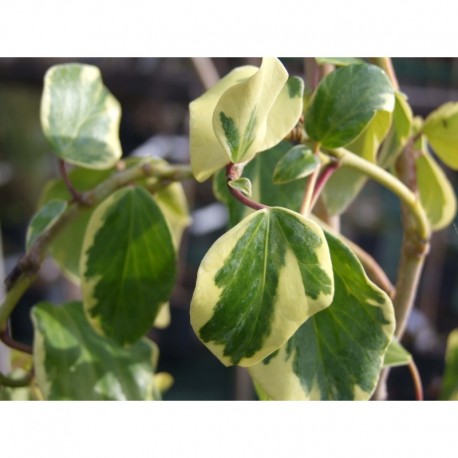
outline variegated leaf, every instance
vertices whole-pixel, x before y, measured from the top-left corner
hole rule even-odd
[[[278,144],[296,124],[302,112],[303,81],[297,77],[288,78],[287,72],[279,60],[274,58],[264,58],[260,68],[250,67],[242,67],[233,71],[219,82],[215,87],[190,104],[191,119],[190,124],[190,136],[191,164],[194,175],[198,181],[204,181],[229,162],[237,163],[250,161],[256,154]]]
[[[377,111],[383,111],[392,112],[394,108],[394,91],[386,74],[378,67],[366,64],[344,66],[329,74],[321,81],[305,114],[305,129],[311,139],[318,142],[326,148],[335,148],[347,145],[358,137],[364,130]]]
[[[393,335],[395,326],[394,311],[391,301],[386,294],[369,280],[355,255],[340,241],[329,233],[325,233],[331,255],[335,287],[334,298],[330,306],[312,317],[303,324],[284,346],[258,364],[249,368],[250,373],[255,381],[270,398],[277,400],[336,400],[369,399],[376,386],[386,350]]]
[[[119,126],[121,114],[120,104],[103,84],[99,68],[89,65],[75,64],[54,65],[45,75],[44,88],[41,105],[41,122],[44,133],[53,148],[54,153],[67,162],[92,169],[104,169],[112,167],[121,157],[122,153],[119,137]]]
[[[280,159],[276,165],[273,174],[273,180],[275,184],[282,184],[306,177],[312,173],[320,164],[319,158],[315,155],[310,147],[305,145],[296,145],[283,156]]]
[[[122,344],[135,342],[147,332],[158,315],[160,307],[168,300],[174,284],[176,272],[175,252],[170,232],[166,221],[154,199],[142,188],[131,187],[117,191],[100,204],[92,215],[84,238],[80,266],[82,291],[85,310],[92,324],[99,332],[116,340]]]
[[[394,367],[406,365],[410,363],[412,359],[412,355],[401,345],[394,336],[387,348],[384,358],[383,367]]]
[[[287,209],[272,208],[258,211],[246,218],[215,242],[204,258],[199,268],[196,286],[191,305],[191,323],[196,334],[225,365],[237,364],[243,366],[253,365],[274,351],[290,338],[303,322],[330,304],[333,294],[333,279],[328,248],[320,227],[308,219]]]
[[[101,336],[94,331],[86,319],[81,302],[71,302],[58,307],[44,301],[33,308],[32,317],[35,331],[34,338],[34,364],[37,381],[45,400],[137,400],[160,399],[160,394],[155,385],[154,374],[158,357],[158,348],[151,341],[144,339],[127,348],[111,339]]]

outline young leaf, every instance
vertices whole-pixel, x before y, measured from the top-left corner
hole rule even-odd
[[[281,142],[276,146],[259,154],[245,166],[243,173],[252,183],[252,191],[251,198],[256,201],[271,206],[275,206],[284,207],[294,211],[299,211],[305,187],[306,179],[302,179],[279,185],[274,184],[272,180],[272,171],[280,158],[290,150],[292,146],[290,142]],[[228,207],[229,211],[230,227],[234,226],[238,223],[246,216],[254,211],[242,204],[233,197],[227,189],[227,183],[224,170],[223,170],[214,175],[213,189],[216,197]]]
[[[426,118],[423,131],[432,147],[443,162],[452,169],[458,170],[458,102],[450,102],[441,106]]]
[[[51,200],[45,205],[35,214],[30,223],[27,231],[26,240],[26,249],[28,251],[35,241],[42,233],[51,228],[60,216],[64,213],[67,208],[67,202],[62,200]]]
[[[251,182],[248,178],[244,177],[242,177],[235,180],[228,181],[228,185],[232,188],[242,192],[244,194],[248,196],[251,196],[252,190],[252,186]]]
[[[273,182],[276,184],[282,184],[306,177],[312,173],[320,164],[319,158],[315,155],[310,147],[303,145],[296,145],[281,158],[276,165],[273,174]]]
[[[425,148],[416,160],[417,182],[421,203],[425,210],[432,229],[437,231],[446,227],[453,221],[456,213],[457,204],[454,190],[446,175]]]
[[[448,336],[445,358],[445,368],[440,397],[441,400],[458,400],[458,329],[454,329]]]
[[[303,81],[297,77],[288,78],[288,74],[279,60],[274,58],[264,58],[260,69],[249,66],[234,70],[210,90],[190,104],[190,136],[191,164],[194,175],[198,181],[204,181],[229,162],[248,162],[259,152],[272,147],[279,143],[296,124],[302,111]]]
[[[378,67],[366,64],[351,65],[337,69],[323,79],[317,89],[305,115],[305,128],[310,138],[318,142],[327,148],[336,148],[346,145],[358,137],[373,117],[376,111],[383,110],[391,113],[394,108],[394,91],[386,74]]]
[[[332,215],[342,214],[357,196],[367,181],[367,177],[361,173],[345,167],[341,167],[334,172],[327,183],[322,194],[327,211]],[[391,119],[391,113],[384,111],[377,111],[362,134],[357,137],[358,138],[345,147],[351,151],[369,161],[375,164],[378,148],[385,137],[390,127]]]
[[[87,315],[97,331],[114,339],[122,344],[133,343],[143,336],[151,327],[162,304],[168,300],[174,284],[176,271],[175,260],[175,252],[170,232],[161,211],[150,195],[142,188],[124,188],[113,194],[97,207],[90,220],[84,239],[80,266],[83,301]]]
[[[154,383],[154,372],[157,364],[158,354],[157,347],[151,341],[144,339],[127,348],[112,340],[96,334],[86,319],[81,302],[70,302],[59,307],[43,301],[32,309],[32,319],[34,326],[34,357],[35,373],[40,388],[46,400],[145,400],[158,398]]]
[[[333,280],[328,249],[321,228],[313,222],[298,214],[282,208],[272,208],[258,211],[246,218],[215,242],[204,258],[198,271],[197,282],[191,304],[191,324],[197,335],[216,356],[226,365],[237,364],[243,366],[253,365],[280,347],[297,329],[308,318],[329,305],[333,294]]]
[[[402,347],[402,345],[398,341],[394,337],[388,346],[384,358],[383,367],[392,367],[401,366],[409,364],[412,359],[412,357],[410,353]]]
[[[305,322],[279,351],[258,364],[249,368],[251,376],[270,398],[277,400],[338,400],[369,399],[375,388],[383,362],[385,352],[394,332],[394,311],[391,301],[385,293],[369,280],[355,255],[339,240],[325,232],[331,255],[335,286],[334,298],[331,305]]]
[[[45,74],[44,88],[41,105],[41,122],[44,133],[51,145],[55,154],[66,162],[93,169],[105,169],[111,167],[121,158],[122,152],[118,135],[121,112],[120,104],[103,84],[99,68],[90,65],[76,64],[55,65]]]

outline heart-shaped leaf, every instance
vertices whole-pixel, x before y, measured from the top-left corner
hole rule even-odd
[[[160,395],[154,384],[154,372],[157,364],[158,354],[157,346],[148,340],[142,340],[127,348],[112,340],[101,336],[94,331],[86,319],[81,302],[71,302],[57,307],[45,301],[32,308],[32,318],[34,326],[34,357],[35,373],[40,388],[46,400],[136,400],[159,399]]]
[[[90,65],[74,64],[54,65],[45,75],[44,88],[41,105],[41,122],[44,133],[51,145],[55,154],[66,162],[92,169],[104,169],[112,167],[121,157],[122,153],[119,137],[119,126],[121,114],[120,104],[103,84],[99,68]]]
[[[204,258],[199,268],[196,286],[191,304],[191,323],[196,334],[225,365],[237,364],[243,366],[249,366],[256,363],[281,346],[305,320],[329,305],[333,294],[333,278],[327,245],[320,227],[310,220],[292,211],[280,208],[259,210],[246,218],[216,241]]]
[[[248,178],[244,177],[242,177],[235,180],[228,181],[228,185],[232,188],[237,190],[248,196],[251,196],[252,190],[252,186],[251,182]]]
[[[82,292],[85,309],[95,329],[123,344],[135,342],[145,334],[152,325],[162,305],[167,302],[174,284],[176,272],[174,248],[171,235],[166,221],[154,199],[142,188],[131,187],[119,190],[106,199],[92,214],[84,239],[80,267]]]
[[[366,64],[343,66],[332,72],[323,79],[318,87],[308,108],[305,117],[305,128],[310,138],[318,142],[326,148],[335,148],[347,145],[361,134],[378,110],[392,112],[394,108],[394,91],[386,74],[378,67]]]
[[[385,293],[369,280],[355,255],[339,240],[325,232],[331,255],[335,286],[334,298],[331,305],[306,321],[284,346],[258,364],[249,368],[250,374],[268,397],[277,400],[338,400],[369,399],[376,386],[380,371],[383,365],[384,355],[393,335],[395,326],[394,311],[391,301]]]

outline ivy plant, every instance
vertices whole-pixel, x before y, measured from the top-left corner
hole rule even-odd
[[[431,234],[450,225],[456,213],[456,196],[438,161],[454,170],[458,169],[458,102],[445,103],[425,119],[414,117],[406,96],[400,91],[389,59],[319,58],[308,67],[322,76],[317,85],[315,75],[291,76],[277,58],[264,58],[260,67],[246,66],[235,69],[190,104],[190,165],[177,165],[155,158],[122,158],[119,136],[120,104],[104,84],[99,70],[91,65],[67,64],[51,67],[45,75],[41,109],[42,130],[59,162],[61,177],[46,184],[28,228],[25,254],[6,279],[8,291],[0,306],[0,338],[28,361],[10,374],[0,374],[1,397],[17,399],[19,390],[31,399],[160,399],[171,382],[170,374],[156,373],[160,348],[146,336],[151,327],[168,325],[170,295],[176,281],[177,255],[183,231],[191,222],[182,180],[213,181],[214,195],[229,208],[229,229],[207,251],[200,265],[190,308],[190,323],[197,337],[222,364],[246,367],[261,400],[363,400],[383,398],[389,367],[406,364],[417,374],[412,356],[399,344],[412,307]],[[363,190],[367,180],[374,180],[394,193],[401,201],[403,236],[398,278],[394,287],[374,258],[339,232],[338,218]],[[52,256],[68,277],[81,287],[81,300],[63,304],[37,303],[33,308],[34,341],[32,349],[9,336],[9,316],[35,279],[45,255]],[[421,399],[421,382],[414,376],[417,397]]]

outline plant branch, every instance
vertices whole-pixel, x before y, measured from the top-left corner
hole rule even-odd
[[[417,367],[413,359],[412,358],[408,365],[409,370],[414,384],[416,400],[420,401],[424,400],[423,390],[421,378]]]
[[[426,243],[430,235],[430,227],[424,210],[415,194],[404,184],[394,176],[377,165],[370,162],[343,148],[339,148],[334,150],[328,150],[325,152],[339,160],[341,166],[345,166],[361,172],[384,186],[398,196],[403,204],[408,208],[409,212],[415,220],[416,224],[415,232],[417,233],[419,239]]]
[[[172,165],[160,163],[155,159],[150,159],[135,166],[116,173],[90,191],[81,194],[84,204],[78,201],[71,202],[68,208],[55,222],[51,227],[38,236],[29,250],[19,261],[5,281],[8,290],[0,305],[0,331],[6,331],[8,319],[21,297],[34,281],[50,243],[60,231],[82,211],[89,206],[96,206],[117,190],[144,178],[156,178],[155,189],[157,191],[175,181],[181,181],[192,177],[190,165]]]
[[[337,161],[333,161],[326,165],[317,180],[310,205],[310,210],[314,210],[313,209],[324,187],[329,179],[335,171],[339,167],[339,163]]]
[[[67,173],[65,161],[60,158],[58,162],[59,164],[59,169],[62,179],[66,186],[69,192],[73,198],[73,201],[77,202],[82,205],[88,205],[88,204],[83,197],[83,195],[76,190],[73,185]]]
[[[33,354],[33,350],[32,347],[26,344],[24,344],[13,339],[9,334],[8,329],[7,329],[0,331],[0,340],[6,345],[10,348],[13,349],[29,354]]]

